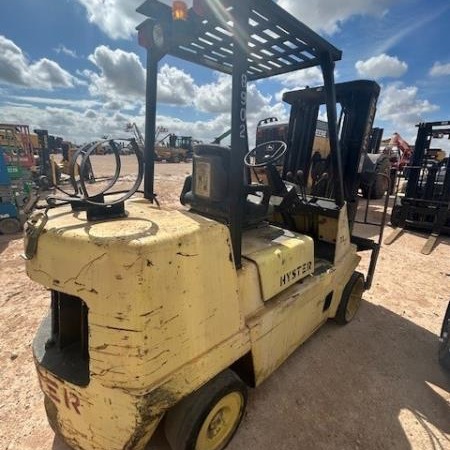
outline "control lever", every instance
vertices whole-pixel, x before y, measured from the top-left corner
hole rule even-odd
[[[304,174],[302,170],[298,170],[296,174],[296,184],[299,186],[300,196],[303,201],[306,202],[307,200],[306,184]]]

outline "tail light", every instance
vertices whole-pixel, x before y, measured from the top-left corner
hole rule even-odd
[[[172,16],[174,21],[187,20],[188,15],[188,11],[187,4],[183,1],[181,1],[177,0],[173,2],[172,9]]]

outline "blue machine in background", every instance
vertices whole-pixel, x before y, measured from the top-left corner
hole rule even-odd
[[[2,149],[0,146],[0,233],[5,234],[13,234],[19,232],[22,227],[20,212],[16,200],[16,196],[11,182],[11,178],[8,171],[8,166]]]

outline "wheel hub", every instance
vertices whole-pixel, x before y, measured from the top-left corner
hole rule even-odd
[[[200,430],[196,445],[196,450],[220,450],[224,448],[237,427],[241,417],[244,404],[244,400],[241,394],[237,392],[232,392],[220,399],[216,405],[212,409],[206,418]]]

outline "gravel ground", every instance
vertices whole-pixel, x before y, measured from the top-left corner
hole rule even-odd
[[[246,416],[229,448],[233,450],[256,449],[264,450],[281,449],[408,449],[427,450],[450,449],[450,380],[437,363],[438,334],[447,302],[450,298],[450,239],[443,238],[430,256],[424,256],[420,252],[426,238],[419,233],[407,233],[391,246],[383,246],[373,286],[364,296],[364,301],[356,320],[344,328],[330,322],[289,358],[287,362],[256,390],[251,391]],[[35,450],[68,450],[53,433],[47,424],[41,394],[33,366],[30,346],[37,327],[49,305],[48,293],[26,277],[22,257],[22,236],[0,236],[0,260],[2,289],[0,295],[2,338],[0,344],[0,355],[3,365],[0,383],[0,449]],[[161,164],[156,165],[156,186],[160,201],[165,205],[176,205],[184,178],[190,171],[190,164]],[[158,432],[148,447],[149,450],[168,450],[162,433]],[[110,161],[105,157],[98,157],[102,167],[108,168]],[[367,269],[368,259],[364,257],[361,268]],[[134,177],[123,174],[122,182]]]

